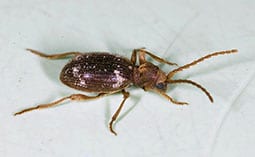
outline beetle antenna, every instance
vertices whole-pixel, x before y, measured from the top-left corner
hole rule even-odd
[[[199,63],[214,56],[222,55],[227,54],[233,53],[237,53],[239,51],[236,49],[231,49],[233,50],[228,50],[215,52],[207,55],[196,60],[190,63],[180,67],[168,73],[167,77],[168,79],[172,78],[175,74],[176,73],[182,71],[182,70],[190,68],[190,67]]]
[[[201,85],[195,82],[190,80],[185,80],[180,79],[176,80],[167,80],[167,82],[172,84],[177,83],[185,83],[190,84],[197,87],[198,88],[204,92],[212,103],[213,103],[213,98],[207,90]]]

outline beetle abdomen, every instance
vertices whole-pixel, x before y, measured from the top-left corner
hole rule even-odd
[[[127,59],[119,56],[107,53],[83,53],[85,54],[75,56],[62,70],[60,77],[60,80],[66,85],[79,90],[91,92],[103,92],[108,93],[112,91],[116,91],[124,88],[128,86],[132,82],[133,66],[131,62]]]

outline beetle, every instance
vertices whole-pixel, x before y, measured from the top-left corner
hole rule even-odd
[[[71,61],[65,65],[60,74],[60,80],[66,85],[70,87],[81,91],[97,93],[95,96],[90,96],[83,94],[72,94],[50,103],[40,105],[22,110],[13,115],[19,115],[30,111],[52,107],[57,105],[66,100],[76,100],[78,101],[96,99],[115,93],[122,93],[123,99],[118,108],[112,117],[109,123],[109,129],[112,134],[117,135],[113,128],[113,123],[117,118],[125,102],[128,98],[130,93],[125,90],[131,85],[137,86],[147,91],[152,91],[160,95],[161,95],[174,104],[179,105],[189,104],[186,102],[175,101],[172,97],[166,94],[168,84],[172,84],[185,83],[190,84],[198,88],[205,94],[213,104],[213,98],[209,92],[201,85],[191,80],[185,79],[173,79],[174,74],[186,69],[214,56],[235,53],[239,51],[236,49],[214,52],[198,59],[188,64],[179,67],[177,64],[168,61],[155,55],[144,48],[140,48],[138,49],[134,49],[130,59],[118,55],[102,52],[83,53],[79,52],[68,52],[49,55],[32,49],[26,49],[36,55],[49,59],[61,59],[69,57],[72,57]],[[146,55],[149,56],[156,61],[160,63],[164,63],[173,66],[178,66],[178,67],[168,73],[163,72],[158,66],[146,60]],[[137,58],[139,62],[138,64]]]

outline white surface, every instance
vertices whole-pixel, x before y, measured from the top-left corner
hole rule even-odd
[[[82,157],[115,156],[158,156],[162,157],[175,156],[203,157],[208,156],[229,156],[233,157],[246,156],[253,156],[255,152],[255,107],[254,103],[255,89],[255,62],[254,58],[255,40],[255,0],[228,0],[192,1],[188,0],[126,1],[111,0],[107,1],[92,0],[88,1],[46,0],[28,0],[18,1],[0,0],[0,70],[1,74],[0,91],[1,100],[0,129],[0,156],[35,156],[40,157],[44,156],[59,157],[69,156]],[[216,57],[179,74],[176,78],[188,78],[199,82],[209,90],[215,99],[215,103],[211,104],[205,95],[197,89],[187,85],[179,85],[169,90],[168,94],[176,99],[189,102],[189,106],[175,106],[158,95],[138,89],[129,90],[132,96],[126,103],[120,119],[115,127],[118,137],[113,136],[108,130],[107,124],[122,99],[121,95],[110,96],[96,101],[66,103],[58,107],[29,113],[16,117],[11,115],[20,110],[37,104],[50,102],[66,95],[78,92],[61,84],[57,77],[66,60],[50,61],[26,52],[24,48],[32,48],[49,53],[69,51],[109,51],[129,57],[133,48],[137,48],[146,46],[157,55],[182,65],[213,51],[234,48],[239,48],[239,54]],[[170,70],[169,66],[164,66],[164,70]],[[131,107],[135,108],[126,114]]]

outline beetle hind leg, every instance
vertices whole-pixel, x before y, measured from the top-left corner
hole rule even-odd
[[[75,56],[83,53],[77,52],[67,52],[55,54],[51,54],[51,55],[40,52],[36,50],[30,49],[29,48],[25,50],[29,51],[34,54],[44,58],[51,59],[61,59],[66,58],[71,56]]]
[[[94,96],[89,96],[82,94],[73,94],[69,96],[65,97],[62,98],[53,102],[47,104],[43,104],[33,107],[28,108],[20,111],[14,114],[14,116],[22,114],[28,112],[35,110],[43,109],[53,107],[58,105],[66,100],[68,100],[68,99],[72,101],[79,101],[95,99],[102,97],[106,95],[105,93],[99,93],[98,95]]]

